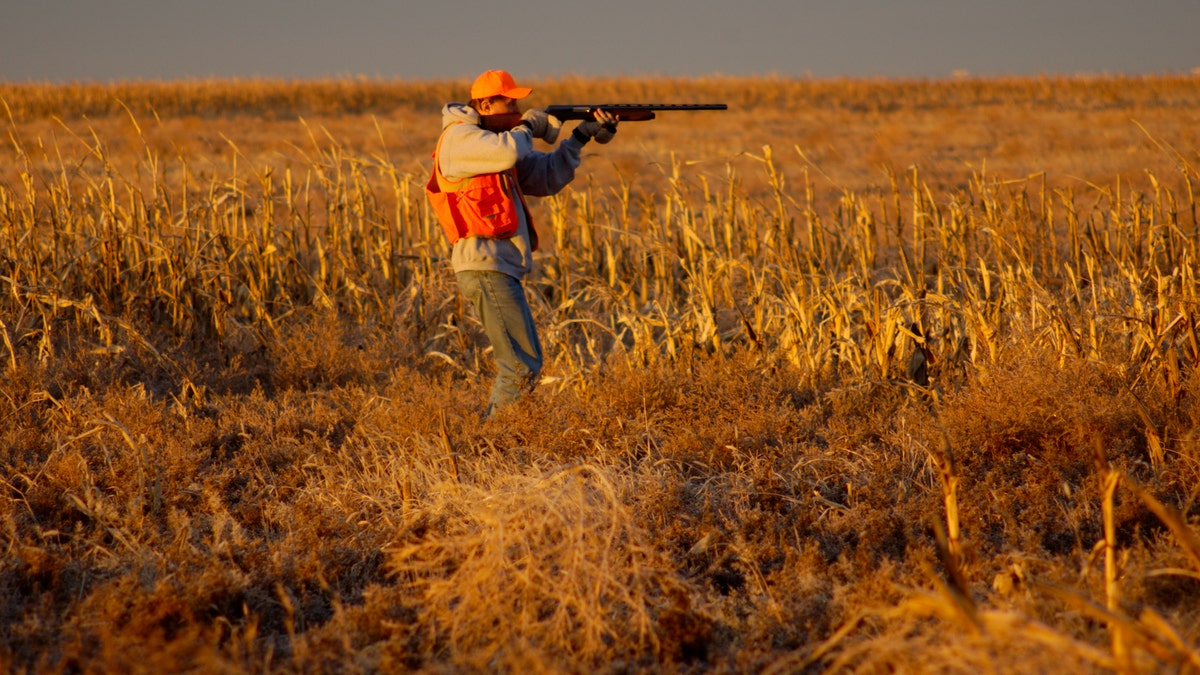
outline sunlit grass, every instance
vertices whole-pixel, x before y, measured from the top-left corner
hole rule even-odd
[[[457,83],[186,83],[0,87],[9,117],[0,194],[0,433],[5,471],[2,659],[18,670],[712,669],[734,671],[971,669],[975,663],[1029,672],[1060,665],[1147,672],[1200,667],[1195,529],[1197,472],[1197,166],[1195,77],[889,82],[706,78],[688,81],[567,79],[538,83],[539,103],[588,101],[729,102],[731,111],[625,124],[612,146],[591,148],[574,186],[534,207],[546,245],[527,289],[549,358],[545,381],[527,405],[486,426],[478,420],[492,368],[483,333],[456,293],[445,244],[422,195],[441,101],[455,98]]]

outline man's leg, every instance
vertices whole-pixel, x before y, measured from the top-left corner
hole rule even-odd
[[[460,289],[468,301],[473,305],[491,343],[498,373],[489,398],[488,414],[511,403],[534,387],[543,364],[543,355],[535,324],[521,284],[517,279],[503,273],[470,271],[458,273],[457,277]]]

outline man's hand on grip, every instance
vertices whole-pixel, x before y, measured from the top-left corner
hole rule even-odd
[[[602,110],[598,110],[594,113],[595,119],[582,122],[578,125],[577,130],[590,138],[594,138],[599,144],[605,144],[611,141],[615,135],[617,127],[617,118]]]

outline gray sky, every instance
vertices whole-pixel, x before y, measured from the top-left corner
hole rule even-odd
[[[1186,73],[1200,67],[1200,0],[606,0],[602,2],[459,0],[436,2],[361,0],[0,0],[0,81],[107,81],[221,77],[311,78],[353,76],[388,79],[470,78],[488,68],[506,68],[519,77],[568,75],[747,75],[944,77],[959,69],[979,75],[1109,73]]]

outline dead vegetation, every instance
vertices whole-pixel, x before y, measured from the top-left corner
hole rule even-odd
[[[9,121],[0,189],[0,458],[3,462],[0,662],[14,672],[768,671],[1191,671],[1200,669],[1197,395],[1198,80],[1168,77],[918,82],[736,80],[543,82],[541,100],[728,100],[730,113],[625,125],[618,143],[589,152],[584,176],[566,193],[536,206],[548,246],[528,290],[549,356],[545,381],[526,405],[487,425],[478,421],[491,375],[480,327],[463,308],[420,191],[447,83],[206,83],[2,88]]]

